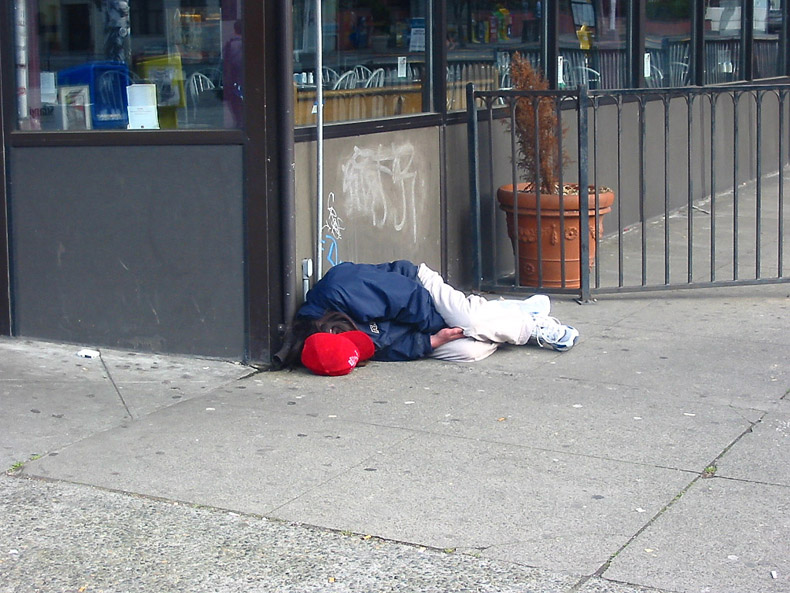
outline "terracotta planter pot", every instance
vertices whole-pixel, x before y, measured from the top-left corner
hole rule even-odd
[[[518,243],[520,284],[524,286],[563,287],[563,268],[566,288],[579,288],[581,284],[580,249],[580,218],[578,193],[565,194],[562,199],[564,227],[560,224],[560,195],[540,194],[541,216],[541,238],[542,262],[538,257],[537,196],[527,184],[518,184],[518,234],[514,233],[514,215],[515,199],[512,184],[499,187],[497,197],[500,208],[506,213],[508,233],[515,250]],[[603,215],[610,212],[615,197],[612,191],[600,191],[598,195],[598,228],[596,233],[595,224],[595,197],[594,188],[589,189],[590,244],[590,267],[594,264],[596,234],[600,236],[603,232]],[[560,234],[564,229],[565,251],[563,260]],[[539,270],[542,270],[542,284],[539,284]]]

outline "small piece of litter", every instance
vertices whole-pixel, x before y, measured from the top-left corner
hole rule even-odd
[[[642,420],[642,417],[634,416],[636,417],[633,417],[634,420]]]
[[[696,415],[697,414],[691,413],[684,413],[684,416],[695,417]]]
[[[727,559],[733,561],[738,560],[739,557],[736,555],[729,555],[728,554]]]
[[[770,574],[772,579],[776,579],[778,578],[778,574],[777,571],[773,570],[769,572],[771,573]]]
[[[206,410],[207,411],[215,411],[215,408],[211,407],[207,407]]]
[[[404,404],[406,405],[410,405],[416,403],[413,401],[405,401]]]
[[[581,408],[584,406],[580,404],[575,404],[571,407],[576,408]]]
[[[646,510],[640,507],[638,507],[634,510],[639,513],[643,513],[647,511]]]
[[[650,548],[646,548],[643,550],[647,553],[651,553],[655,551],[654,550]]]
[[[92,359],[93,358],[97,358],[100,356],[100,352],[98,350],[90,349],[81,349],[76,353],[79,357]]]

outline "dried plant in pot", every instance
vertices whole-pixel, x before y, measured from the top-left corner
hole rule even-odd
[[[568,161],[567,155],[560,148],[559,128],[556,101],[551,97],[520,97],[516,102],[514,118],[515,133],[518,146],[518,168],[523,182],[519,183],[515,191],[512,184],[500,187],[497,192],[498,205],[506,213],[508,233],[518,258],[520,284],[526,286],[579,288],[581,281],[579,184],[563,183],[562,189],[559,182],[561,169]],[[594,263],[596,243],[595,238],[603,233],[603,215],[609,212],[614,201],[614,194],[610,189],[589,187],[590,254],[589,265]],[[512,85],[514,90],[548,90],[549,84],[525,57],[515,53],[510,64]],[[540,191],[535,191],[536,180]],[[598,216],[596,225],[596,198]]]

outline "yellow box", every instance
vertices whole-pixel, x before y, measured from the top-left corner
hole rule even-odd
[[[139,63],[140,73],[145,80],[156,85],[157,93],[157,102],[160,126],[164,128],[177,128],[177,122],[176,109],[186,107],[186,101],[184,77],[180,54],[171,54],[142,60]]]

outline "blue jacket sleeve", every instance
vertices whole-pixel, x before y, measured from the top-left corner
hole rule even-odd
[[[403,326],[399,328],[390,328],[390,332],[373,336],[374,342],[378,345],[373,359],[381,361],[405,361],[418,359],[428,356],[433,350],[430,344],[430,335],[415,330],[399,331]],[[391,337],[396,339],[390,341]],[[376,338],[380,338],[377,342]]]

